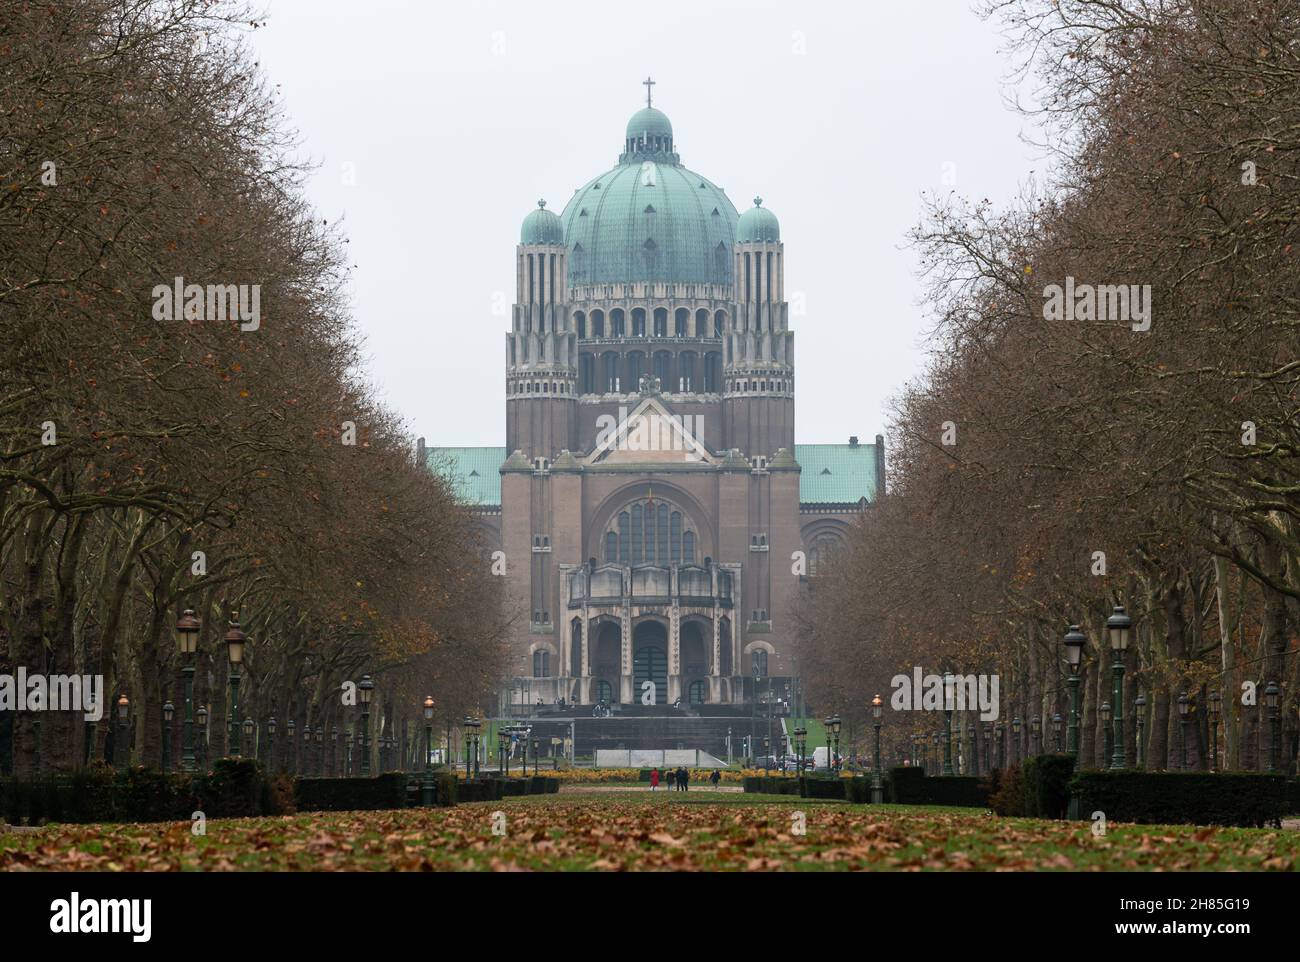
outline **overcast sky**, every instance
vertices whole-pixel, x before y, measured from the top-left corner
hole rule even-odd
[[[368,351],[367,373],[387,404],[432,445],[504,444],[504,354],[520,221],[542,197],[558,212],[579,185],[616,164],[628,117],[646,102],[642,79],[654,76],[654,104],[669,115],[683,164],[719,184],[742,213],[757,193],[779,218],[786,254],[788,299],[806,306],[791,322],[796,333],[797,435],[800,442],[843,442],[853,433],[867,440],[884,429],[887,400],[920,369],[927,321],[920,306],[915,254],[905,242],[922,209],[921,192],[950,192],[1005,205],[1043,160],[1019,139],[1027,124],[1005,106],[1009,68],[995,23],[980,21],[967,0],[919,0],[821,3],[768,0],[662,0],[646,5],[589,0],[270,0],[268,25],[250,36],[254,50],[302,140],[303,156],[320,164],[307,189],[322,218],[343,220],[354,270],[351,299]]]

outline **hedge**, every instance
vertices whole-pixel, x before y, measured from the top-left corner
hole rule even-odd
[[[804,781],[805,787],[804,797],[818,799],[842,799],[846,797],[845,780],[838,777],[805,777]]]
[[[923,785],[927,778],[923,768],[915,766],[902,766],[891,768],[887,773],[885,787],[885,800],[893,804],[917,804],[919,799],[924,798],[925,792]]]
[[[294,783],[295,804],[299,811],[375,810],[401,808],[407,806],[407,777],[404,773],[390,772],[373,777],[327,778],[297,778]]]
[[[1087,771],[1076,773],[1069,784],[1070,792],[1078,798],[1080,818],[1089,818],[1094,811],[1104,812],[1108,821],[1153,824],[1200,824],[1249,827],[1278,826],[1290,808],[1287,776],[1241,772],[1219,773],[1195,772],[1149,772],[1139,771],[1105,772]]]
[[[1287,783],[1288,799],[1288,814],[1296,815],[1300,813],[1300,778],[1290,778]]]
[[[989,785],[975,776],[944,776],[928,777],[920,767],[904,766],[890,769],[886,797],[891,803],[918,805],[941,805],[959,807],[987,807],[989,802]]]
[[[199,810],[208,818],[235,817],[280,814],[292,809],[284,777],[267,778],[255,760],[230,758],[216,760],[209,771],[192,775],[164,773],[137,766],[120,770],[97,766],[71,773],[44,774],[33,778],[0,777],[0,818],[12,824],[187,821]]]
[[[742,781],[744,793],[752,793],[794,795],[799,795],[799,779],[795,777],[771,776],[745,776]]]
[[[1070,782],[1074,772],[1075,758],[1073,754],[1060,753],[1033,756],[1025,761],[1022,772],[1023,814],[1032,817],[1051,819],[1064,819],[1067,815],[1070,797]]]

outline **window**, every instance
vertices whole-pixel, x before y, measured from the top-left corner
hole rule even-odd
[[[694,705],[707,703],[708,687],[705,681],[697,679],[691,683],[688,689],[688,703]]]
[[[681,563],[694,563],[696,536],[682,512],[658,497],[652,501],[648,500],[635,502],[619,513],[605,532],[603,538],[605,558],[607,562],[638,564],[646,563],[662,565]]]
[[[533,654],[533,673],[534,677],[543,678],[550,676],[550,652],[546,650],[536,650]]]
[[[757,677],[767,677],[768,673],[768,651],[761,649],[755,649],[751,654],[751,673]]]

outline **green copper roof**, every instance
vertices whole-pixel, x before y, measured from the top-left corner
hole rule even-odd
[[[528,213],[521,226],[521,244],[547,244],[560,245],[564,244],[562,225],[559,217],[553,212],[545,209],[546,200],[538,200],[538,209]]]
[[[619,165],[584,184],[568,202],[562,215],[563,235],[569,250],[568,279],[570,286],[639,282],[731,284],[732,250],[739,213],[716,184],[682,166],[672,148],[672,129],[667,117],[655,108],[643,108],[629,121],[625,146]]]
[[[877,499],[876,448],[874,444],[859,444],[855,446],[847,444],[795,444],[795,457],[802,469],[800,476],[800,502],[806,504],[842,504],[855,503],[864,496],[873,504]]]
[[[737,243],[745,243],[764,242],[775,243],[780,241],[779,221],[771,211],[761,206],[762,198],[757,196],[754,200],[755,206],[740,216],[737,227],[736,238]]]
[[[467,504],[478,506],[499,506],[501,502],[501,480],[499,471],[506,458],[505,447],[434,447],[426,449],[426,462],[429,468],[450,481],[458,497]]]
[[[876,452],[875,445],[862,443],[855,446],[844,444],[795,444],[794,455],[802,469],[800,477],[800,502],[804,504],[855,504],[864,496],[870,503],[877,499]],[[505,447],[435,447],[426,449],[427,464],[431,469],[450,479],[458,495],[465,503],[477,506],[499,506],[501,502],[500,469],[507,456]]]

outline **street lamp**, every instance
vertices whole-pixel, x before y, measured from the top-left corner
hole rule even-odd
[[[308,721],[304,721],[302,733],[302,763],[301,768],[303,777],[311,777],[312,773],[311,742],[312,744],[312,729]]]
[[[337,724],[333,724],[331,730],[330,765],[330,775],[335,778],[339,777],[338,757],[337,752],[340,732]]]
[[[164,731],[163,754],[163,772],[170,772],[171,768],[170,758],[171,746],[171,727],[174,711],[174,705],[168,699],[163,706]]]
[[[1186,770],[1188,766],[1187,741],[1187,726],[1189,719],[1191,704],[1186,691],[1181,691],[1177,699],[1177,707],[1180,718],[1180,744],[1181,770]]]
[[[955,678],[951,671],[945,671],[943,678],[943,688],[945,723],[944,740],[944,759],[942,775],[947,776],[954,775],[952,760],[952,720]]]
[[[1063,723],[1062,715],[1058,712],[1053,714],[1052,721],[1052,726],[1054,737],[1055,749],[1058,754],[1062,749],[1061,738]]]
[[[537,738],[532,738],[532,748],[534,759],[534,776],[536,777],[539,773],[540,740]]]
[[[360,748],[360,777],[369,777],[370,773],[369,742],[369,708],[375,683],[367,673],[362,678],[358,685],[358,690],[361,709],[361,716],[362,726]]]
[[[252,737],[254,730],[254,723],[251,716],[244,719],[243,724],[244,742],[241,748],[245,746],[249,749],[252,749]]]
[[[230,717],[228,727],[228,747],[234,746],[233,756],[239,756],[239,729],[238,690],[240,678],[240,669],[243,659],[246,640],[246,635],[242,630],[238,621],[238,612],[232,612],[232,617],[224,640],[227,646],[230,669],[229,677],[231,697]]]
[[[998,766],[1001,770],[1006,768],[1006,747],[1004,733],[1005,726],[1003,722],[999,721],[995,723],[995,737],[997,745],[998,762]]]
[[[276,770],[275,745],[274,740],[277,728],[277,722],[275,716],[271,715],[266,724],[268,736],[268,757],[270,770],[273,774]]]
[[[1013,717],[1011,725],[1013,754],[1013,764],[1019,763],[1021,759],[1021,744],[1020,737],[1022,726],[1021,720],[1018,716]]]
[[[184,705],[182,770],[186,772],[195,772],[197,768],[194,746],[194,720],[193,689],[195,669],[194,662],[201,628],[201,624],[192,609],[185,609],[176,624],[175,633],[178,650],[183,659],[182,672],[184,684]]]
[[[881,804],[883,800],[883,793],[881,759],[881,733],[883,710],[883,703],[881,695],[877,694],[872,698],[871,707],[875,738],[875,759],[872,789],[872,800],[874,804]]]
[[[1211,733],[1210,738],[1210,765],[1211,771],[1218,772],[1217,757],[1217,733],[1221,709],[1221,698],[1218,688],[1213,688],[1208,695],[1208,710]]]
[[[1111,770],[1121,770],[1127,767],[1126,749],[1124,744],[1122,707],[1123,702],[1124,654],[1128,646],[1132,622],[1123,605],[1115,607],[1113,613],[1107,621],[1107,627],[1112,655],[1114,720],[1113,740],[1114,744],[1111,765]]]
[[[431,758],[432,754],[432,724],[434,713],[434,700],[431,695],[427,695],[423,702],[423,710],[426,732],[424,778],[422,786],[422,803],[426,808],[434,805],[434,782]]]
[[[942,735],[940,731],[936,731],[932,733],[932,743],[934,760],[931,766],[932,770],[929,774],[938,774],[942,768],[942,757],[940,747],[942,743]]]
[[[1144,740],[1145,714],[1144,710],[1147,703],[1144,694],[1139,693],[1134,703],[1136,727],[1136,739],[1135,746],[1137,767],[1140,769],[1144,768],[1145,761]]]
[[[498,729],[499,755],[499,773],[507,777],[509,772],[508,766],[509,762],[507,755],[507,745],[509,737],[505,728]]]
[[[1042,754],[1041,723],[1041,719],[1040,715],[1036,714],[1030,719],[1031,754],[1035,755]]]
[[[195,717],[197,725],[196,750],[197,756],[197,745],[201,743],[204,749],[203,754],[205,761],[207,757],[208,731],[208,711],[205,706],[199,706],[195,713]]]
[[[325,773],[323,739],[324,741],[324,727],[318,722],[315,732],[316,752],[316,769],[318,777],[324,777]]]
[[[119,740],[121,747],[115,752],[120,764],[129,764],[129,748],[127,744],[128,734],[129,700],[126,694],[122,693],[118,700]]]
[[[295,762],[296,750],[296,744],[295,740],[296,730],[296,724],[294,718],[290,717],[287,722],[286,728],[287,740],[286,745],[288,758],[287,761],[290,775],[297,775],[297,766]]]
[[[828,753],[831,749],[830,745],[833,737],[833,750],[828,761],[828,765],[832,774],[837,774],[839,770],[839,748],[841,725],[841,718],[836,714],[825,720],[828,734]]]
[[[1275,681],[1269,681],[1264,692],[1265,702],[1269,712],[1270,728],[1270,745],[1267,772],[1272,773],[1277,771],[1279,760],[1280,734],[1280,714],[1278,710],[1280,689]]]
[[[1103,701],[1099,707],[1099,714],[1102,720],[1103,726],[1103,770],[1111,765],[1111,748],[1109,741],[1111,734],[1110,724],[1112,713],[1111,704],[1107,701]]]
[[[984,758],[986,769],[991,772],[995,767],[995,760],[992,753],[992,746],[993,726],[991,722],[984,722],[983,726],[984,742]]]
[[[1070,696],[1070,711],[1067,732],[1067,752],[1077,755],[1079,748],[1079,686],[1080,682],[1079,673],[1086,638],[1081,632],[1078,625],[1071,625],[1063,640],[1069,673],[1068,683]]]

